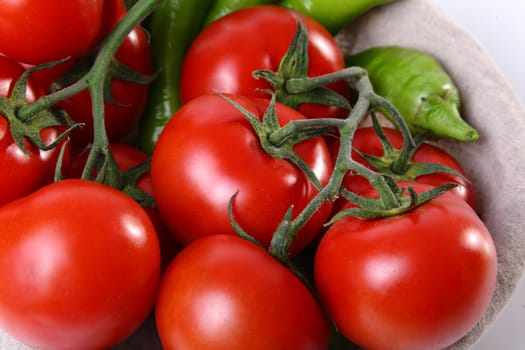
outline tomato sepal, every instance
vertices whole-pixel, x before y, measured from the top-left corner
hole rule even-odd
[[[16,82],[13,88],[10,98],[0,97],[0,113],[8,120],[11,134],[15,142],[22,152],[27,155],[30,153],[23,140],[27,139],[40,149],[45,150],[49,150],[54,148],[62,142],[71,132],[74,129],[82,125],[73,122],[69,116],[64,110],[56,108],[50,108],[44,109],[33,115],[28,118],[25,118],[17,113],[22,107],[28,105],[26,98],[26,92],[29,78],[32,73],[39,70],[46,69],[62,62],[63,60],[53,62],[33,67],[25,71]],[[69,127],[51,143],[46,145],[40,134],[42,130],[51,127],[57,127],[60,126]]]
[[[273,88],[278,101],[296,109],[303,103],[311,103],[341,108],[350,110],[350,103],[346,98],[336,92],[325,87],[326,83],[322,82],[318,84],[306,84],[305,81],[315,81],[314,78],[309,78],[307,75],[309,65],[308,48],[308,35],[306,26],[301,20],[297,18],[297,29],[286,53],[283,57],[281,61],[277,72],[269,70],[257,70],[252,73],[254,78],[266,80]],[[294,90],[289,90],[289,81],[294,81]]]
[[[277,143],[272,140],[271,135],[281,129],[278,120],[276,110],[276,95],[272,93],[272,97],[267,109],[265,111],[261,121],[251,112],[230,98],[225,95],[217,93],[224,99],[240,111],[247,119],[257,135],[260,141],[261,146],[267,154],[276,159],[285,159],[291,162],[303,171],[308,178],[319,190],[323,187],[313,171],[308,165],[293,149],[296,144],[310,138],[327,133],[327,129],[307,130],[307,134],[300,133],[294,133],[292,137],[284,139]]]
[[[380,141],[383,151],[383,156],[376,156],[367,154],[356,149],[355,152],[379,172],[386,174],[399,180],[415,181],[420,176],[438,173],[449,174],[468,182],[470,181],[462,174],[448,166],[439,163],[421,162],[415,162],[412,160],[415,153],[423,144],[427,138],[426,134],[411,135],[409,130],[405,128],[399,128],[403,139],[403,144],[398,150],[388,139],[381,126],[375,113],[371,113],[371,119],[373,127]],[[413,142],[409,142],[411,137],[413,137]]]
[[[347,216],[354,216],[363,219],[373,219],[401,215],[413,210],[417,207],[422,205],[458,186],[458,183],[446,183],[432,188],[424,192],[418,194],[411,186],[402,187],[398,185],[391,179],[387,177],[391,181],[386,181],[395,199],[392,204],[383,199],[391,197],[383,194],[380,198],[372,198],[360,195],[344,189],[340,191],[347,201],[357,206],[342,210],[333,216],[326,226],[333,224],[336,221]]]
[[[137,202],[143,207],[156,208],[156,204],[152,195],[141,189],[137,184],[141,177],[145,174],[150,171],[151,159],[150,156],[146,161],[138,164],[129,168],[122,172],[122,186],[120,190],[132,198]]]

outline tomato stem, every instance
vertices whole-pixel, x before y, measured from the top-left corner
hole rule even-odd
[[[334,91],[326,88],[321,80],[313,80],[307,76],[309,64],[308,47],[308,33],[305,25],[301,20],[297,19],[297,29],[286,53],[281,61],[277,72],[269,70],[258,70],[253,72],[253,77],[257,79],[261,78],[266,80],[273,88],[277,101],[287,105],[295,109],[303,103],[311,103],[337,107],[345,109],[350,109],[350,104],[347,99]],[[345,80],[344,73],[340,73],[335,76],[330,75],[322,76],[330,82],[341,81]],[[354,73],[351,68],[349,75]]]
[[[91,97],[94,132],[93,144],[91,148],[81,178],[91,179],[95,167],[97,167],[97,176],[94,180],[119,189],[123,183],[122,175],[111,152],[104,121],[105,117],[104,105],[107,87],[105,83],[107,77],[111,72],[115,54],[130,31],[138,25],[157,7],[161,0],[140,0],[133,6],[102,42],[93,63],[88,72],[75,82],[61,89],[40,98],[31,104],[27,104],[18,109],[17,116],[22,120],[31,119],[34,115],[50,108],[59,102],[88,89]]]
[[[272,98],[264,114],[262,121],[256,116],[248,110],[230,98],[218,92],[218,95],[231,104],[248,120],[259,139],[260,144],[264,151],[275,159],[286,159],[302,170],[309,179],[319,189],[323,188],[314,172],[302,158],[297,154],[293,148],[297,143],[306,139],[320,134],[320,130],[316,130],[313,134],[311,128],[305,133],[303,128],[294,132],[289,132],[286,137],[274,142],[270,138],[271,135],[281,129],[277,117],[275,95],[272,94]]]
[[[333,171],[330,179],[328,183],[290,224],[291,235],[287,238],[291,240],[289,246],[299,230],[326,201],[333,201],[339,194],[342,184],[344,176],[349,169],[358,170],[374,178],[375,183],[382,188],[385,187],[384,180],[381,176],[377,176],[372,171],[353,160],[349,151],[352,147],[352,142],[355,131],[364,118],[366,117],[371,106],[371,103],[368,97],[373,94],[373,89],[367,75],[361,73],[349,79],[349,84],[359,92],[358,98],[347,118],[343,120],[343,124],[337,123],[340,136],[340,146],[336,157]],[[389,198],[391,194],[387,194]]]
[[[325,225],[329,225],[334,221],[345,215],[352,215],[363,218],[383,217],[401,214],[434,198],[453,188],[456,184],[447,184],[439,186],[421,194],[416,194],[412,188],[403,189],[389,176],[371,169],[354,160],[351,152],[354,133],[364,119],[371,113],[375,119],[375,109],[387,110],[391,115],[392,119],[398,123],[398,128],[405,133],[404,146],[408,151],[406,157],[416,147],[417,143],[412,137],[405,122],[402,117],[389,101],[376,94],[366,71],[356,67],[341,75],[358,94],[357,100],[348,116],[344,119],[325,118],[296,121],[292,121],[276,131],[269,137],[273,142],[278,143],[288,139],[293,139],[293,134],[309,128],[337,128],[339,132],[339,139],[340,145],[335,160],[333,171],[329,181],[300,213],[291,221],[288,213],[279,229],[275,232],[270,251],[276,258],[284,263],[288,262],[291,245],[300,230],[325,202],[332,201],[338,196],[342,194],[350,201],[355,203],[358,207],[339,213]],[[362,197],[355,194],[346,192],[341,188],[344,177],[349,170],[365,177],[380,195],[378,199]]]
[[[352,158],[352,144],[355,131],[370,113],[376,125],[375,111],[379,110],[387,114],[404,136],[403,147],[392,167],[397,168],[406,167],[409,158],[422,140],[414,140],[407,124],[395,107],[386,99],[375,93],[367,71],[360,67],[348,67],[339,71],[315,77],[308,77],[308,34],[302,21],[297,21],[297,30],[290,46],[277,71],[260,70],[253,73],[253,77],[266,79],[273,88],[272,101],[262,121],[228,99],[235,106],[246,116],[259,136],[263,149],[274,157],[287,159],[302,169],[310,177],[320,191],[293,220],[289,209],[281,224],[274,234],[269,250],[271,254],[284,263],[288,264],[291,245],[299,231],[324,203],[334,201],[336,197],[343,195],[358,206],[350,211],[351,215],[362,217],[383,217],[402,213],[448,190],[451,186],[442,186],[419,196],[410,188],[403,190],[390,176],[365,166]],[[323,188],[308,168],[303,166],[301,161],[286,151],[292,150],[295,145],[309,138],[333,132],[338,131],[340,144],[331,177]],[[350,112],[345,119],[329,118],[317,118],[291,121],[282,127],[275,123],[275,107],[272,103],[276,100],[295,108],[301,103],[317,103],[348,108]],[[349,172],[353,172],[366,178],[379,194],[379,199],[372,199],[345,192],[342,188],[343,178]],[[353,107],[342,96],[325,88],[324,85],[344,81],[357,93],[357,99]]]

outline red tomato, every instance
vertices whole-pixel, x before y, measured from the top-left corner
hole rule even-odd
[[[163,348],[167,350],[178,349],[224,349],[235,350],[280,349],[293,350],[328,349],[329,323],[322,310],[308,289],[292,272],[261,248],[246,240],[235,236],[225,235],[215,235],[200,239],[185,248],[173,261],[164,275],[160,287],[155,310],[156,322]]]
[[[101,42],[113,29],[118,22],[126,15],[127,11],[126,4],[126,0],[106,0],[104,3],[104,7],[102,23],[101,29],[99,33],[99,42]]]
[[[218,90],[222,92],[248,96],[268,98],[268,94],[257,90],[271,88],[267,82],[252,77],[252,72],[261,69],[277,70],[281,60],[287,51],[297,27],[297,18],[305,22],[309,37],[309,76],[316,76],[334,72],[345,68],[344,58],[335,40],[327,30],[312,19],[283,7],[268,5],[261,5],[238,10],[214,22],[204,29],[191,45],[184,62],[181,78],[181,101],[186,102],[200,95]],[[349,111],[333,108],[327,108],[319,105],[305,104],[298,109],[307,117],[332,116],[345,116]],[[334,90],[346,96],[348,92],[346,82],[329,85]]]
[[[149,84],[141,84],[114,77],[111,81],[111,95],[115,102],[106,101],[104,108],[106,132],[110,141],[119,141],[128,136],[137,125],[146,104]],[[132,30],[124,40],[116,53],[116,57],[119,62],[131,69],[141,74],[148,75],[152,73],[151,52],[150,54],[148,37],[142,27],[138,26]],[[75,130],[72,134],[72,142],[75,148],[82,148],[93,140],[93,121],[91,99],[89,91],[84,91],[60,102],[56,105],[66,110],[74,121],[84,124],[83,128]],[[31,75],[46,91],[50,91],[51,83],[65,74],[78,63],[78,60],[70,60],[51,68],[38,71]],[[110,0],[105,5],[104,24],[101,33],[101,38],[108,34],[127,12],[122,0]]]
[[[69,57],[79,57],[95,46],[101,29],[104,5],[104,0],[48,0],[44,1],[36,0],[13,0],[0,2],[0,51],[6,55],[18,61],[31,64],[39,64]]]
[[[0,166],[3,170],[0,176],[0,206],[22,196],[26,195],[52,181],[59,152],[61,145],[49,151],[43,151],[28,141],[24,143],[30,154],[26,155],[15,143],[11,134],[9,122],[5,117],[1,115],[0,120]],[[24,73],[24,68],[13,60],[0,55],[0,96],[7,97],[11,95],[15,82]],[[30,78],[26,92],[26,98],[28,102],[33,102],[44,93]],[[44,143],[48,145],[54,142],[60,134],[60,130],[56,128],[46,128],[40,133]]]
[[[108,348],[130,335],[145,319],[151,311],[158,285],[160,273],[159,248],[153,225],[142,208],[129,197],[110,187],[86,180],[62,180],[0,208],[0,328],[27,345],[49,349],[97,349]]]
[[[442,164],[463,175],[464,179],[458,176],[442,173],[438,173],[420,176],[415,179],[418,182],[435,186],[452,182],[458,183],[457,187],[450,191],[464,200],[475,209],[477,208],[475,188],[469,180],[469,177],[459,162],[449,153],[435,145],[429,143],[425,143],[420,146],[411,159],[414,162]],[[358,129],[355,134],[353,140],[352,145],[354,149],[366,154],[376,156],[383,156],[383,148],[377,135],[373,127],[364,127]],[[365,178],[349,172],[345,177],[343,185],[345,188],[359,194],[369,190],[371,186]],[[384,133],[395,148],[401,148],[403,141],[403,136],[399,131],[388,127],[383,127]],[[356,152],[352,152],[352,158],[363,164],[368,165],[364,159],[359,156]],[[334,142],[330,144],[330,148],[334,157],[338,149],[338,142]]]
[[[151,207],[144,207],[155,227],[160,244],[161,254],[161,265],[163,269],[165,268],[182,247],[181,245],[169,231],[156,209]],[[136,148],[126,144],[116,143],[110,145],[114,159],[122,172],[136,165],[143,163],[148,159],[148,155]],[[83,151],[85,152],[73,154],[67,172],[66,177],[71,178],[80,178],[88,156],[88,151]],[[153,195],[152,183],[150,174],[147,172],[137,181],[137,187],[148,194]]]
[[[352,341],[367,349],[443,349],[457,341],[475,326],[488,306],[495,286],[497,265],[495,247],[489,232],[475,212],[467,203],[451,193],[446,193],[403,215],[383,219],[365,220],[347,217],[335,222],[328,230],[318,246],[314,266],[315,281],[321,299],[332,316],[339,331]],[[417,191],[431,188],[426,185],[414,183]]]
[[[200,237],[213,234],[235,234],[228,216],[228,201],[238,191],[234,202],[233,215],[242,228],[267,247],[275,230],[290,206],[294,205],[294,218],[319,191],[301,170],[288,161],[275,159],[269,155],[261,148],[259,140],[245,116],[232,105],[216,94],[208,94],[192,100],[177,111],[165,127],[153,152],[151,170],[154,196],[161,216],[180,243],[186,244]],[[327,147],[323,139],[319,137],[298,144],[295,149],[317,176],[322,184],[327,184],[332,168],[332,161]],[[292,246],[292,252],[297,252],[306,246],[318,233],[329,215],[332,205],[326,202],[300,231]],[[231,96],[235,101],[261,119],[269,103],[269,99],[258,99]],[[298,112],[282,104],[277,104],[277,113],[280,123],[285,124],[292,120],[305,119]]]

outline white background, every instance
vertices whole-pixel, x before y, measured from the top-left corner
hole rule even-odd
[[[432,0],[436,6],[442,10],[477,39],[500,68],[508,81],[514,88],[520,99],[525,105],[525,0]],[[472,350],[525,350],[525,282],[523,278],[508,303],[494,324],[488,328],[486,332]]]

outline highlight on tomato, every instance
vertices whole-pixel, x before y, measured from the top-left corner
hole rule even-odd
[[[0,327],[20,342],[38,348],[63,350],[68,349],[96,349],[109,348],[131,335],[149,315],[153,306],[160,277],[159,243],[153,226],[146,212],[130,197],[111,187],[87,180],[63,180],[46,186],[27,196],[12,202],[0,208],[0,321]]]
[[[231,235],[213,235],[198,239],[187,246],[174,259],[163,276],[155,308],[156,323],[163,348],[167,350],[183,349],[261,349],[292,349],[303,350],[328,348],[329,334],[329,320],[307,287],[294,274],[262,248],[243,238]]]
[[[48,0],[44,1],[36,0],[15,0],[13,1],[1,1],[0,6],[0,53],[20,62],[34,65],[64,59],[68,57],[76,58],[84,55],[96,46],[103,23],[105,0]]]
[[[340,333],[359,346],[369,349],[443,349],[456,342],[470,331],[482,317],[490,302],[496,284],[497,262],[496,251],[491,235],[475,211],[463,200],[449,191],[401,215],[376,219],[362,219],[351,216],[344,217],[334,222],[320,241],[314,260],[314,275],[317,291]],[[411,186],[419,193],[430,188],[427,184],[404,183]],[[369,192],[366,196],[374,196]]]

